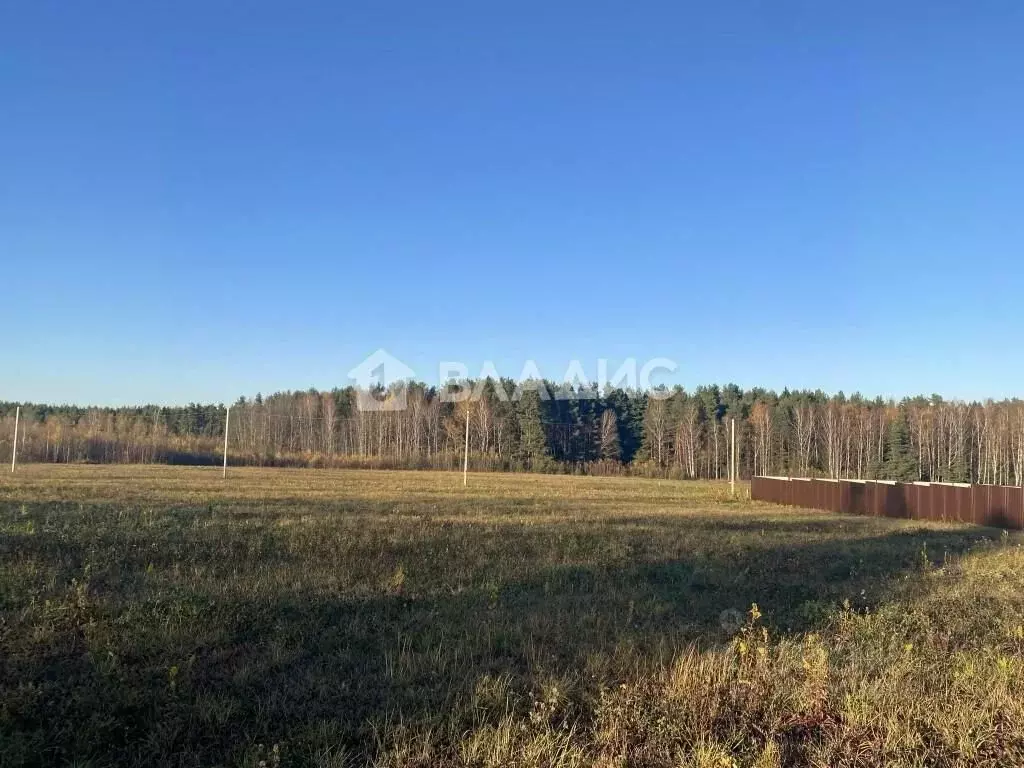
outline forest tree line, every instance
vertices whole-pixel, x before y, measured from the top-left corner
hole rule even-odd
[[[579,390],[574,397],[550,382],[535,382],[510,399],[514,381],[475,383],[479,397],[456,402],[434,386],[409,384],[403,411],[369,411],[358,409],[355,389],[291,391],[237,400],[230,408],[229,461],[235,465],[409,468],[454,468],[461,465],[467,418],[469,422],[470,466],[475,469],[610,474],[626,473],[675,478],[724,478],[727,474],[730,423],[735,418],[739,470],[744,478],[754,474],[1024,484],[1024,401],[949,402],[936,395],[892,401],[810,391],[743,390],[734,385],[643,392]],[[222,458],[226,408],[222,405],[111,407],[55,406],[23,403],[18,437],[21,462],[217,463]],[[0,403],[0,450],[10,457],[16,403]]]

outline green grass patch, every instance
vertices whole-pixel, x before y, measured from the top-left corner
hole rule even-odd
[[[30,465],[0,481],[0,760],[3,765],[753,766],[814,765],[1003,765],[1024,764],[1024,557],[1019,538],[984,529],[896,520],[847,517],[731,500],[726,485],[617,478],[479,474],[464,489],[455,473],[235,469],[225,481],[212,469]]]

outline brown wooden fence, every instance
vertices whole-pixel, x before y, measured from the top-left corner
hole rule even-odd
[[[961,522],[1010,529],[1024,529],[1024,488],[1015,486],[978,485],[945,483],[839,480],[769,477],[753,477],[751,483],[751,498],[758,500],[843,513],[900,518]]]

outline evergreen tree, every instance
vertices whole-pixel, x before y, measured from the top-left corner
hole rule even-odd
[[[551,455],[545,430],[540,393],[535,389],[531,388],[523,391],[519,403],[519,414],[520,438],[519,449],[520,457],[528,468],[537,471],[543,471],[550,468],[551,460]]]
[[[913,481],[918,479],[917,463],[912,453],[909,426],[905,412],[901,409],[897,417],[890,422],[886,438],[885,460],[882,469],[884,479],[904,481]]]

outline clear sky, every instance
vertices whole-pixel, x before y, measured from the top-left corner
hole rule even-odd
[[[0,321],[4,330],[0,399],[94,403],[224,401],[259,391],[345,385],[348,369],[382,346],[431,381],[440,361],[495,362],[500,374],[516,376],[528,358],[548,377],[560,378],[573,358],[595,379],[597,359],[672,357],[683,386],[712,382],[896,395],[922,392],[967,397],[1024,395],[1024,2],[998,2],[428,2],[32,2],[0,6]]]

